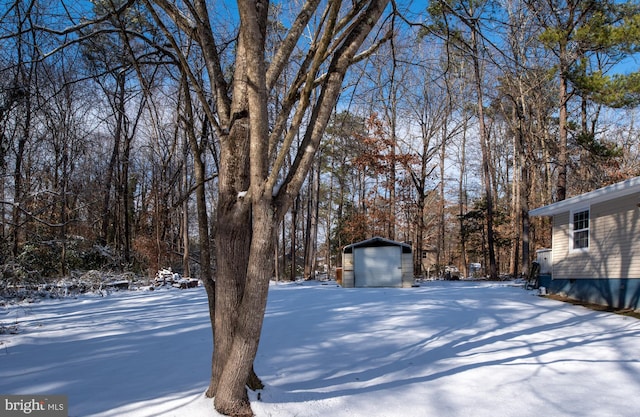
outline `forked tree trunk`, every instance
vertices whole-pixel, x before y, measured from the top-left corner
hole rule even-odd
[[[276,224],[271,206],[272,195],[265,193],[262,187],[266,173],[266,146],[268,135],[264,49],[268,2],[247,2],[238,3],[242,23],[238,41],[229,134],[221,139],[221,163],[219,175],[219,193],[216,234],[217,262],[217,275],[215,294],[214,358],[212,368],[212,379],[207,394],[213,397],[217,412],[233,416],[253,416],[245,388],[251,377],[261,330],[271,269]]]
[[[232,347],[236,324],[239,320],[238,313],[244,290],[252,237],[251,205],[237,194],[248,187],[247,178],[238,177],[232,168],[237,164],[222,164],[219,175],[219,194],[216,227],[216,257],[217,263],[215,293],[214,349],[211,380],[207,395],[213,397],[217,395],[217,390]],[[231,134],[226,142],[221,143],[221,160],[246,159],[246,155],[242,150],[242,146],[232,146],[236,141]],[[234,135],[242,136],[244,129],[239,128],[234,130]],[[244,165],[244,161],[237,163]],[[233,156],[235,148],[237,153]]]
[[[274,217],[274,211],[271,206],[269,198],[264,198],[254,203],[252,212],[254,224],[250,256],[243,296],[239,305],[234,335],[231,346],[215,397],[215,405],[217,410],[222,413],[234,416],[252,416],[252,414],[245,387],[252,375],[253,361],[257,352],[266,304],[271,269],[270,267],[278,223]]]
[[[218,195],[215,237],[217,268],[214,298],[210,293],[211,287],[207,287],[210,303],[214,305],[214,346],[211,381],[206,395],[213,398],[216,411],[227,415],[244,417],[253,416],[245,386],[261,387],[261,382],[253,370],[261,332],[273,262],[276,234],[284,213],[291,207],[313,162],[314,155],[339,95],[344,76],[356,52],[382,14],[388,0],[372,0],[357,18],[333,54],[326,76],[319,87],[321,92],[314,106],[309,103],[315,77],[329,44],[330,37],[323,38],[325,45],[318,49],[316,67],[310,71],[300,105],[300,115],[312,106],[313,110],[295,160],[287,173],[281,165],[269,158],[268,75],[264,54],[268,1],[245,1],[238,1],[241,22],[237,45],[231,99],[227,101],[220,94],[217,109],[224,112],[220,118],[220,167],[218,175]],[[333,23],[328,23],[327,34],[332,36],[340,9],[339,4],[329,2]],[[162,7],[174,17],[179,13],[168,3],[161,2]],[[275,181],[282,172],[286,174],[284,184],[276,190]],[[195,7],[206,17],[206,4],[198,0]],[[220,93],[226,92],[226,85],[216,77]],[[209,62],[211,69],[216,70],[217,62]],[[290,142],[281,152],[289,153]],[[311,2],[309,7],[314,8],[318,2]],[[217,60],[213,52],[208,59]],[[209,38],[199,42],[206,44]]]

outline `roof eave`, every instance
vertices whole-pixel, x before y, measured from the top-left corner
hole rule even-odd
[[[581,206],[585,206],[594,204],[625,196],[633,193],[640,192],[640,177],[636,177],[617,183],[586,193],[561,201],[528,211],[529,216],[551,216],[572,210]]]
[[[345,248],[364,246],[375,241],[381,241],[393,246],[401,246],[411,248],[411,245],[406,243],[393,240],[385,238],[378,236],[373,237],[359,242],[355,242],[344,247]]]

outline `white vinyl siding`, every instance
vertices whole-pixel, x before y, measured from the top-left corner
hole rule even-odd
[[[640,194],[636,193],[613,200],[591,205],[589,212],[589,250],[573,250],[573,214],[580,210],[555,215],[553,221],[553,277],[559,279],[602,278],[640,278],[640,209],[638,205]]]

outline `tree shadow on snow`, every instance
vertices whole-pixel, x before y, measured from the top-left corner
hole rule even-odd
[[[0,368],[0,392],[7,394],[56,394],[69,395],[69,416],[86,416],[137,403],[152,402],[163,397],[178,394],[202,393],[209,378],[209,366],[202,366],[211,356],[211,333],[206,296],[203,290],[196,290],[117,294],[102,298],[45,302],[29,306],[25,318],[18,318],[21,323],[22,332],[8,342],[0,360],[8,365]]]
[[[594,326],[592,322],[602,314],[523,294],[514,297],[515,288],[477,286],[477,292],[471,287],[446,286],[442,288],[354,290],[370,292],[366,295],[325,294],[304,300],[306,307],[290,320],[281,314],[271,319],[268,311],[262,343],[269,346],[268,352],[277,352],[276,356],[259,358],[257,367],[268,386],[261,398],[264,402],[303,402],[376,392],[436,381],[481,368],[505,365],[530,367],[533,374],[557,362],[574,361],[597,363],[603,360],[576,357],[572,352],[574,348],[604,343],[615,347],[618,339],[640,336],[638,325],[627,328],[606,328]],[[620,352],[617,362],[638,362],[630,353]],[[318,309],[326,309],[326,320],[314,321]],[[640,376],[630,368],[629,375],[640,385]],[[306,322],[306,328],[295,323]]]

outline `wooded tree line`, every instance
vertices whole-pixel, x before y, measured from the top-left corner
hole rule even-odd
[[[248,414],[244,384],[260,385],[252,370],[269,278],[313,278],[318,270],[333,271],[343,245],[376,235],[413,243],[416,274],[454,264],[464,271],[470,262],[480,262],[489,276],[525,274],[536,249],[550,244],[548,224],[528,219],[527,210],[639,174],[637,108],[640,98],[640,79],[637,58],[640,36],[640,6],[634,2],[567,0],[444,1],[416,2],[309,0],[305,2],[133,0],[70,2],[12,1],[4,4],[0,14],[0,171],[2,284],[35,282],[89,269],[133,270],[151,275],[164,266],[202,279],[208,290],[215,347],[209,391],[221,413]]]
[[[342,245],[376,235],[414,243],[417,273],[423,273],[422,253],[435,254],[435,267],[451,264],[464,268],[470,261],[490,265],[489,252],[493,250],[498,273],[525,273],[533,250],[549,243],[545,226],[530,228],[526,210],[638,174],[636,113],[623,109],[636,107],[638,100],[637,60],[628,61],[631,66],[615,67],[638,50],[638,5],[601,2],[548,2],[433,2],[426,8],[416,4],[396,5],[392,38],[355,66],[336,105],[316,162],[279,233],[275,270],[280,277],[293,279],[337,266]],[[69,274],[70,270],[106,267],[154,272],[168,265],[188,276],[199,265],[194,183],[205,180],[207,210],[214,218],[220,150],[219,139],[194,95],[215,95],[189,87],[189,76],[209,85],[202,51],[188,39],[183,39],[143,2],[101,2],[71,5],[22,1],[6,4],[2,17],[2,159],[2,264],[15,262],[27,273],[51,277]],[[266,53],[273,53],[286,31],[287,5],[271,5]],[[238,22],[237,17],[223,15],[211,19],[225,43],[218,46],[222,58],[233,51]],[[272,94],[272,107],[283,105],[282,93],[302,60],[293,56]],[[184,59],[200,71],[184,75],[177,68]],[[194,168],[194,158],[201,159],[203,167]],[[290,153],[282,163],[293,163]]]

